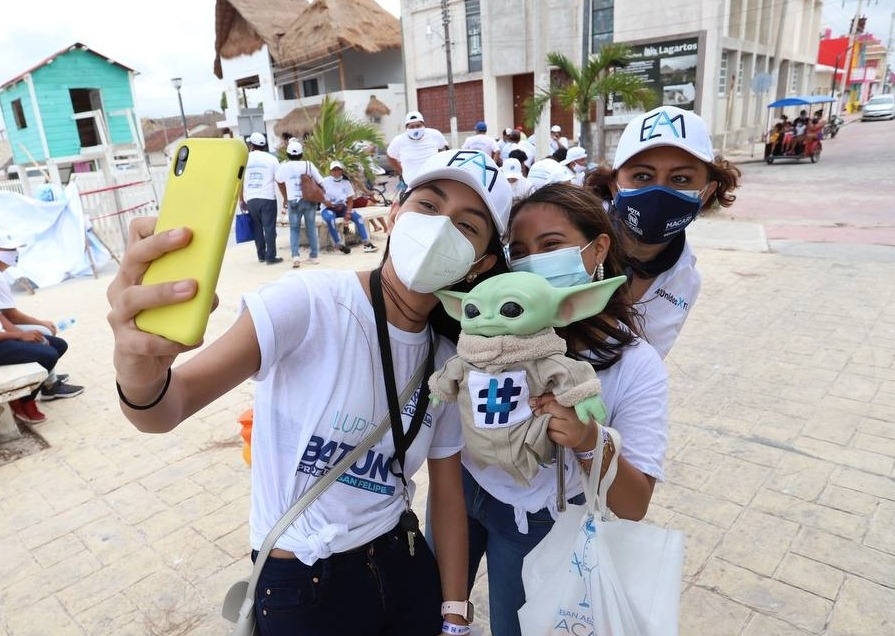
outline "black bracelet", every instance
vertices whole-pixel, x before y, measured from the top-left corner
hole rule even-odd
[[[122,391],[120,384],[116,381],[116,389],[120,400],[129,408],[135,410],[147,410],[152,408],[159,404],[166,394],[170,384],[172,375],[170,366],[167,370],[166,380],[161,392],[157,398],[149,404],[143,405],[138,405],[131,402],[126,398]]]

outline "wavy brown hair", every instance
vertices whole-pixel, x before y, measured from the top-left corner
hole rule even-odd
[[[626,281],[613,295],[601,313],[556,330],[567,344],[567,354],[574,358],[585,359],[598,370],[609,368],[620,359],[625,347],[632,343],[640,332],[640,320],[632,301],[629,286]],[[590,190],[567,183],[553,183],[540,188],[527,197],[515,203],[511,210],[508,225],[510,234],[519,212],[529,205],[538,204],[550,205],[561,211],[572,224],[590,241],[602,234],[608,235],[610,239],[609,249],[603,264],[605,279],[625,274],[621,251],[612,222],[603,209],[601,200]],[[582,358],[577,350],[582,344],[594,358]]]
[[[713,194],[703,206],[703,210],[710,209],[716,205],[723,207],[730,207],[737,198],[732,192],[740,185],[741,170],[725,159],[717,155],[712,163],[704,162],[708,170],[708,180],[717,182],[718,186]],[[616,181],[618,171],[613,169],[607,164],[602,164],[590,172],[585,180],[585,186],[593,190],[602,200],[611,202],[614,198],[609,186]]]

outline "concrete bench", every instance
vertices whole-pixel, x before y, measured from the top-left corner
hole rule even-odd
[[[28,395],[36,389],[47,377],[47,372],[42,366],[35,362],[0,366],[0,443],[21,437],[21,433],[13,417],[9,403],[11,401]]]
[[[372,237],[373,233],[370,223],[372,219],[380,219],[384,225],[387,216],[391,208],[387,206],[368,206],[356,209],[363,219],[368,235]],[[316,218],[316,227],[318,235],[318,245],[321,250],[333,248],[333,244],[325,223],[320,215],[318,210]],[[305,227],[302,223],[300,242],[303,246],[308,245],[308,241]],[[281,215],[279,225],[288,228],[288,218]],[[341,229],[344,221],[342,218],[337,218],[335,222],[337,228]],[[357,244],[358,240],[349,240],[349,245]],[[351,238],[357,239],[356,235]],[[351,226],[353,229],[353,222]]]

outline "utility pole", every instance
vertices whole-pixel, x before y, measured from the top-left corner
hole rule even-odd
[[[857,8],[853,19],[850,28],[847,47],[845,53],[845,57],[843,71],[843,77],[840,92],[840,101],[848,89],[848,83],[851,73],[852,63],[854,51],[853,49],[856,31],[861,10],[863,0],[858,0]],[[840,112],[843,110],[841,102],[839,108]]]
[[[459,144],[454,86],[453,80],[451,46],[450,27],[450,15],[448,7],[448,0],[441,0],[442,21],[444,32],[444,45],[446,60],[446,67],[448,98],[450,130],[450,140],[452,148],[457,148]]]

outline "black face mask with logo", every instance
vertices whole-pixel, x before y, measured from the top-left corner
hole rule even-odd
[[[614,200],[613,213],[629,230],[638,241],[645,244],[656,245],[665,243],[684,230],[696,217],[702,206],[702,200],[697,191],[683,191],[663,186],[658,185],[635,189],[620,189]]]

